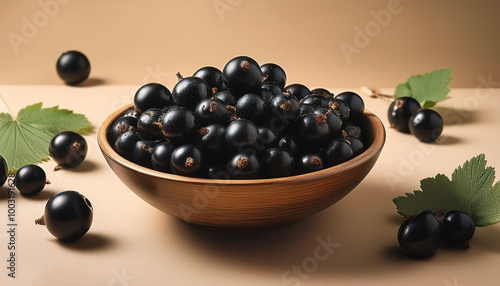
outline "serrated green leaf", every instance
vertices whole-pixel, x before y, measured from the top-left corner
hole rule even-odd
[[[409,77],[407,81],[396,86],[394,97],[398,98],[406,96],[412,97],[419,101],[423,108],[428,108],[432,107],[437,103],[448,98],[449,91],[448,84],[452,81],[451,68],[446,68],[444,69],[438,69],[422,75],[416,75]]]
[[[452,174],[451,180],[444,175],[440,174],[432,178],[428,178],[421,180],[421,189],[393,199],[398,211],[401,215],[409,217],[425,210],[446,212],[452,210],[462,211],[468,213],[475,221],[477,226],[486,226],[500,222],[500,183],[498,182],[493,186],[495,178],[495,170],[491,167],[486,167],[485,154],[481,154],[467,161],[461,166],[457,167]]]
[[[60,109],[56,106],[51,108],[42,108],[42,103],[38,103],[28,106],[20,110],[16,119],[13,119],[11,115],[7,113],[0,113],[0,153],[7,162],[10,172],[14,172],[21,167],[28,164],[36,164],[49,160],[48,144],[54,135],[62,131],[70,130],[82,133],[90,133],[93,129],[92,125],[84,115],[74,113],[70,110],[64,109]]]

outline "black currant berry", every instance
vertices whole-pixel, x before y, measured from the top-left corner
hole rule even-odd
[[[110,127],[107,131],[107,138],[109,142],[115,142],[119,135],[127,131],[137,129],[137,120],[139,120],[135,117],[129,116],[123,116],[116,120]]]
[[[327,100],[330,99],[334,98],[334,94],[329,91],[328,89],[324,88],[315,88],[310,91],[311,95],[312,95],[316,96],[321,97]]]
[[[247,147],[253,145],[257,141],[259,133],[258,132],[258,128],[252,121],[245,119],[236,119],[229,124],[226,129],[226,133],[225,137],[227,146],[233,149],[242,148]]]
[[[309,89],[305,85],[297,83],[286,86],[283,90],[286,92],[289,92],[291,95],[296,97],[299,101],[311,93]]]
[[[283,91],[282,88],[284,88],[277,83],[272,81],[264,81],[261,86],[261,93],[266,90],[271,92],[272,96],[280,95]]]
[[[429,211],[423,211],[407,219],[399,228],[397,236],[401,252],[410,258],[423,259],[428,258],[434,255],[442,242],[443,229],[441,221],[437,218],[435,214]]]
[[[172,104],[172,95],[169,89],[163,85],[159,83],[147,83],[140,87],[136,92],[134,96],[134,108],[138,113],[142,113],[148,109],[153,108],[163,108]]]
[[[297,173],[302,174],[316,171],[320,170],[324,168],[323,160],[320,156],[319,154],[307,154],[300,156],[296,161],[296,165]]]
[[[172,173],[171,164],[171,157],[173,152],[177,146],[171,142],[167,141],[158,143],[151,152],[151,162],[152,168],[158,171],[166,172],[168,173]]]
[[[405,133],[410,133],[409,126],[409,120],[412,114],[421,108],[420,104],[417,100],[412,97],[401,97],[395,99],[390,103],[388,111],[388,118],[390,125],[390,127],[394,128],[398,131]]]
[[[196,177],[202,173],[204,165],[204,159],[201,150],[197,146],[190,144],[185,144],[178,147],[172,152],[171,159],[171,168],[174,174],[185,176]]]
[[[448,245],[453,247],[468,248],[469,246],[469,242],[472,238],[474,234],[475,230],[475,222],[467,213],[459,211],[450,211],[445,214],[443,219],[443,223],[445,242]]]
[[[328,141],[330,137],[330,133],[326,115],[322,114],[306,114],[298,119],[297,125],[299,137],[301,141],[304,148],[318,148],[325,145]]]
[[[4,185],[7,180],[8,174],[8,166],[6,160],[0,154],[0,187]]]
[[[347,122],[350,118],[350,109],[348,105],[342,100],[338,98],[334,98],[334,99],[328,101],[328,106],[334,113],[338,115],[343,122]]]
[[[281,94],[274,97],[270,102],[269,107],[271,111],[271,116],[285,126],[289,126],[291,123],[296,121],[300,114],[300,108],[299,101],[293,96],[289,93],[285,92]]]
[[[55,169],[63,168],[64,167],[73,168],[79,165],[85,158],[87,154],[88,145],[84,137],[78,133],[71,131],[64,131],[55,135],[52,139],[49,144],[49,154],[58,164]]]
[[[237,98],[247,93],[257,93],[260,91],[263,78],[263,74],[259,65],[255,60],[247,56],[237,56],[226,63],[222,71],[223,75],[223,79],[227,87],[233,90]]]
[[[177,144],[180,144],[193,141],[194,138],[198,129],[198,125],[195,117],[193,113],[190,109],[183,107],[174,106],[166,111],[162,119],[161,125],[162,133],[168,140],[172,141]]]
[[[255,179],[260,177],[261,168],[260,163],[255,153],[238,153],[232,157],[228,162],[226,166],[226,169],[231,179]]]
[[[262,81],[267,82],[274,82],[278,84],[281,88],[284,88],[286,83],[287,77],[285,72],[283,68],[280,66],[274,63],[266,63],[261,66],[261,69],[264,80]]]
[[[364,115],[365,105],[363,100],[361,96],[358,94],[354,92],[350,91],[346,91],[336,95],[335,98],[344,101],[349,107],[349,118],[350,120],[359,121],[362,117]]]
[[[56,70],[58,75],[66,84],[71,85],[75,85],[80,83],[84,81],[88,78],[91,69],[89,60],[84,54],[78,51],[67,51],[60,56],[57,61],[56,66]]]
[[[286,135],[282,137],[281,137],[278,142],[278,147],[280,147],[286,150],[291,154],[294,155],[298,153],[300,149],[300,147],[297,139],[291,136]]]
[[[259,147],[262,149],[268,148],[276,146],[278,141],[278,137],[277,133],[272,130],[271,128],[263,126],[259,127],[258,128],[258,137],[257,141],[258,145],[257,144],[256,148]]]
[[[148,140],[154,141],[155,140],[159,140],[163,138],[161,127],[161,117],[163,116],[162,109],[158,108],[149,108],[141,114],[136,124],[137,125],[137,129],[139,133],[143,139]]]
[[[172,91],[172,95],[173,103],[178,106],[187,108],[193,111],[196,107],[199,102],[205,99],[212,97],[213,93],[212,89],[209,85],[205,80],[198,77],[184,77],[177,82]]]
[[[206,156],[213,159],[222,155],[226,151],[227,151],[225,135],[226,135],[226,126],[219,124],[211,124],[198,129],[198,137],[197,139],[198,145],[202,150]]]
[[[282,148],[278,147],[269,148],[262,151],[261,156],[262,169],[264,177],[273,178],[289,176],[293,175],[295,170],[295,160],[293,156],[289,152]]]
[[[357,137],[347,136],[345,139],[349,142],[351,147],[353,151],[353,156],[356,156],[360,154],[364,151],[364,146],[363,142],[359,139]]]
[[[206,81],[213,91],[217,92],[225,89],[226,87],[222,77],[222,73],[218,68],[211,66],[206,66],[197,70],[193,75],[194,77],[198,77]]]
[[[143,140],[143,139],[139,134],[137,130],[129,130],[119,135],[113,145],[113,148],[119,155],[128,160],[133,160],[133,153],[136,145],[138,141]]]
[[[214,97],[218,99],[227,105],[235,106],[236,102],[236,100],[234,94],[231,90],[226,89],[226,90],[219,91],[219,92],[214,95]]]
[[[413,135],[418,139],[423,142],[433,142],[437,140],[441,134],[443,130],[443,120],[439,113],[432,109],[420,109],[411,116],[409,120],[409,129],[412,135]]]
[[[354,153],[350,144],[347,140],[339,138],[334,138],[328,143],[324,149],[324,153],[325,167],[329,167],[337,165],[347,161],[353,157]]]
[[[159,142],[160,141],[153,141],[142,139],[137,142],[134,148],[132,155],[132,161],[137,164],[148,168],[152,168],[151,156],[154,148]]]
[[[257,124],[261,124],[267,121],[269,113],[269,109],[264,100],[262,100],[260,96],[254,93],[247,93],[238,99],[236,103],[236,116],[242,118],[247,119]]]
[[[14,181],[14,184],[21,194],[28,196],[34,195],[38,193],[43,190],[46,184],[48,183],[45,171],[37,165],[30,164],[24,166],[17,170]]]
[[[64,241],[72,241],[78,239],[88,232],[92,224],[93,218],[93,207],[89,200],[82,194],[76,191],[69,190],[58,193],[50,198],[46,204],[43,216],[35,221],[36,224],[41,225],[45,225],[48,231],[59,240]]]
[[[206,126],[212,124],[219,124],[226,125],[229,123],[230,117],[229,113],[227,109],[227,104],[223,103],[222,101],[215,98],[210,98],[202,100],[198,103],[194,111],[194,115],[198,123],[202,126]]]

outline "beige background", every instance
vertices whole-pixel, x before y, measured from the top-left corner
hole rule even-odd
[[[161,81],[170,86],[176,82],[175,73],[190,74],[203,65],[213,65],[221,68],[233,56],[244,54],[252,56],[260,63],[275,62],[283,66],[288,73],[290,82],[302,82],[309,86],[360,86],[393,87],[411,75],[445,67],[452,67],[454,79],[451,87],[477,87],[478,77],[492,75],[494,81],[499,82],[500,75],[500,22],[498,18],[500,2],[494,0],[474,1],[461,0],[436,1],[386,0],[367,1],[231,0],[144,0],[97,1],[65,0],[0,0],[0,84],[56,84],[61,83],[54,71],[55,62],[62,51],[77,49],[86,53],[92,64],[93,83],[126,84],[138,84],[151,80]]]

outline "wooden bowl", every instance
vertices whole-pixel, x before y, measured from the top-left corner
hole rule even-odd
[[[107,131],[113,122],[133,105],[127,105],[111,114],[102,124],[98,132],[98,144],[108,164],[121,181],[138,196],[151,205],[164,212],[186,222],[205,227],[234,231],[250,231],[274,228],[290,224],[315,214],[336,203],[350,192],[364,179],[376,162],[385,142],[385,129],[379,118],[369,111],[365,111],[362,127],[367,148],[364,152],[352,159],[339,165],[307,174],[271,179],[237,180],[209,179],[186,177],[157,171],[140,166],[123,158],[114,151],[107,140]]]

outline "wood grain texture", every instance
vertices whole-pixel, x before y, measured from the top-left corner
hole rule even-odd
[[[363,153],[345,163],[312,173],[281,178],[249,180],[230,180],[191,178],[152,170],[133,163],[123,158],[112,149],[106,137],[108,127],[126,110],[133,105],[127,105],[112,114],[104,120],[98,132],[98,144],[108,164],[121,181],[138,196],[151,205],[164,212],[186,222],[206,227],[234,231],[249,231],[274,228],[293,223],[324,210],[337,202],[354,189],[365,177],[376,163],[385,142],[386,133],[382,123],[377,116],[366,110],[363,122],[365,144],[369,146]]]

